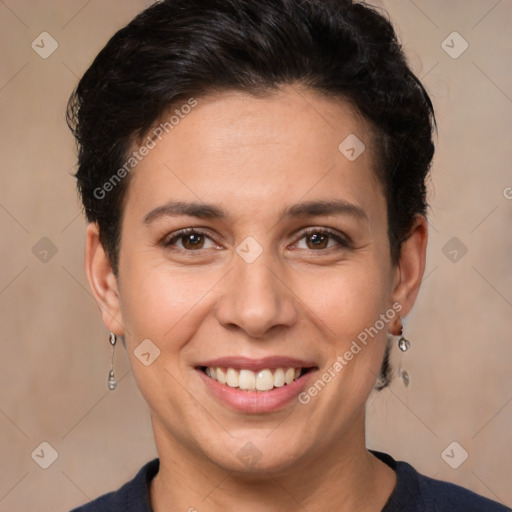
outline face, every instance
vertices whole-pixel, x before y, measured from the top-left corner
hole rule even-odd
[[[385,197],[372,169],[371,137],[362,120],[353,114],[346,104],[297,87],[289,87],[264,99],[233,92],[198,99],[198,105],[169,133],[155,139],[156,145],[133,171],[124,206],[118,279],[94,261],[94,227],[88,232],[89,278],[105,276],[103,290],[95,293],[103,304],[104,322],[110,330],[126,336],[126,346],[137,385],[150,406],[158,451],[173,447],[230,471],[263,472],[310,464],[353,446],[364,445],[364,406],[379,373],[388,330],[396,329],[400,309],[403,317],[414,301],[425,237],[412,244],[412,265],[391,265]],[[367,148],[356,158],[359,147],[354,134]],[[338,148],[348,136],[350,144]]]

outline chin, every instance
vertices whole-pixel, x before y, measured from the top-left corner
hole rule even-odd
[[[202,448],[204,455],[212,462],[224,470],[238,474],[253,477],[264,476],[268,479],[268,473],[275,473],[284,472],[297,467],[298,463],[306,458],[308,453],[306,442],[298,433],[298,429],[283,430],[280,435],[271,432],[277,426],[274,424],[271,429],[244,431],[244,435],[224,436],[223,443],[217,438],[211,440],[211,444]]]

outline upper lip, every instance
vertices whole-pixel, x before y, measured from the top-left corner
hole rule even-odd
[[[214,367],[240,369],[246,369],[254,371],[257,371],[265,369],[288,368],[307,368],[316,367],[314,362],[282,356],[270,356],[262,358],[251,358],[239,356],[233,357],[223,357],[202,362],[197,365],[197,367]]]

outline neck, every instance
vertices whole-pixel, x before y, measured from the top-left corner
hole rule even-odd
[[[150,491],[153,512],[187,511],[192,512],[221,512],[240,509],[249,512],[275,512],[303,508],[309,512],[318,512],[332,509],[335,502],[337,512],[380,512],[396,485],[396,475],[392,469],[366,450],[364,435],[364,412],[360,420],[363,425],[355,425],[352,433],[348,432],[337,441],[335,446],[330,445],[323,451],[305,456],[301,459],[277,471],[253,473],[238,473],[221,468],[199,453],[195,453],[173,438],[156,419],[152,418],[160,462],[159,472],[151,482]]]

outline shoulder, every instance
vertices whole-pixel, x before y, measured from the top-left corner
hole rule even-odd
[[[72,510],[71,512],[151,512],[149,493],[149,484],[151,480],[156,474],[159,468],[159,459],[157,458],[143,465],[134,478],[115,491],[103,495],[79,507]]]
[[[419,473],[409,464],[403,461],[397,461],[387,454],[370,450],[371,453],[394,469],[397,477],[397,482],[394,490],[382,512],[392,512],[406,510],[410,512],[510,512],[511,510],[503,505],[458,485],[428,477]]]
[[[446,511],[455,512],[506,512],[512,510],[501,504],[496,502],[458,485],[451,483],[434,479],[418,473],[418,476],[421,494],[424,498],[425,503],[433,510],[442,512]]]

